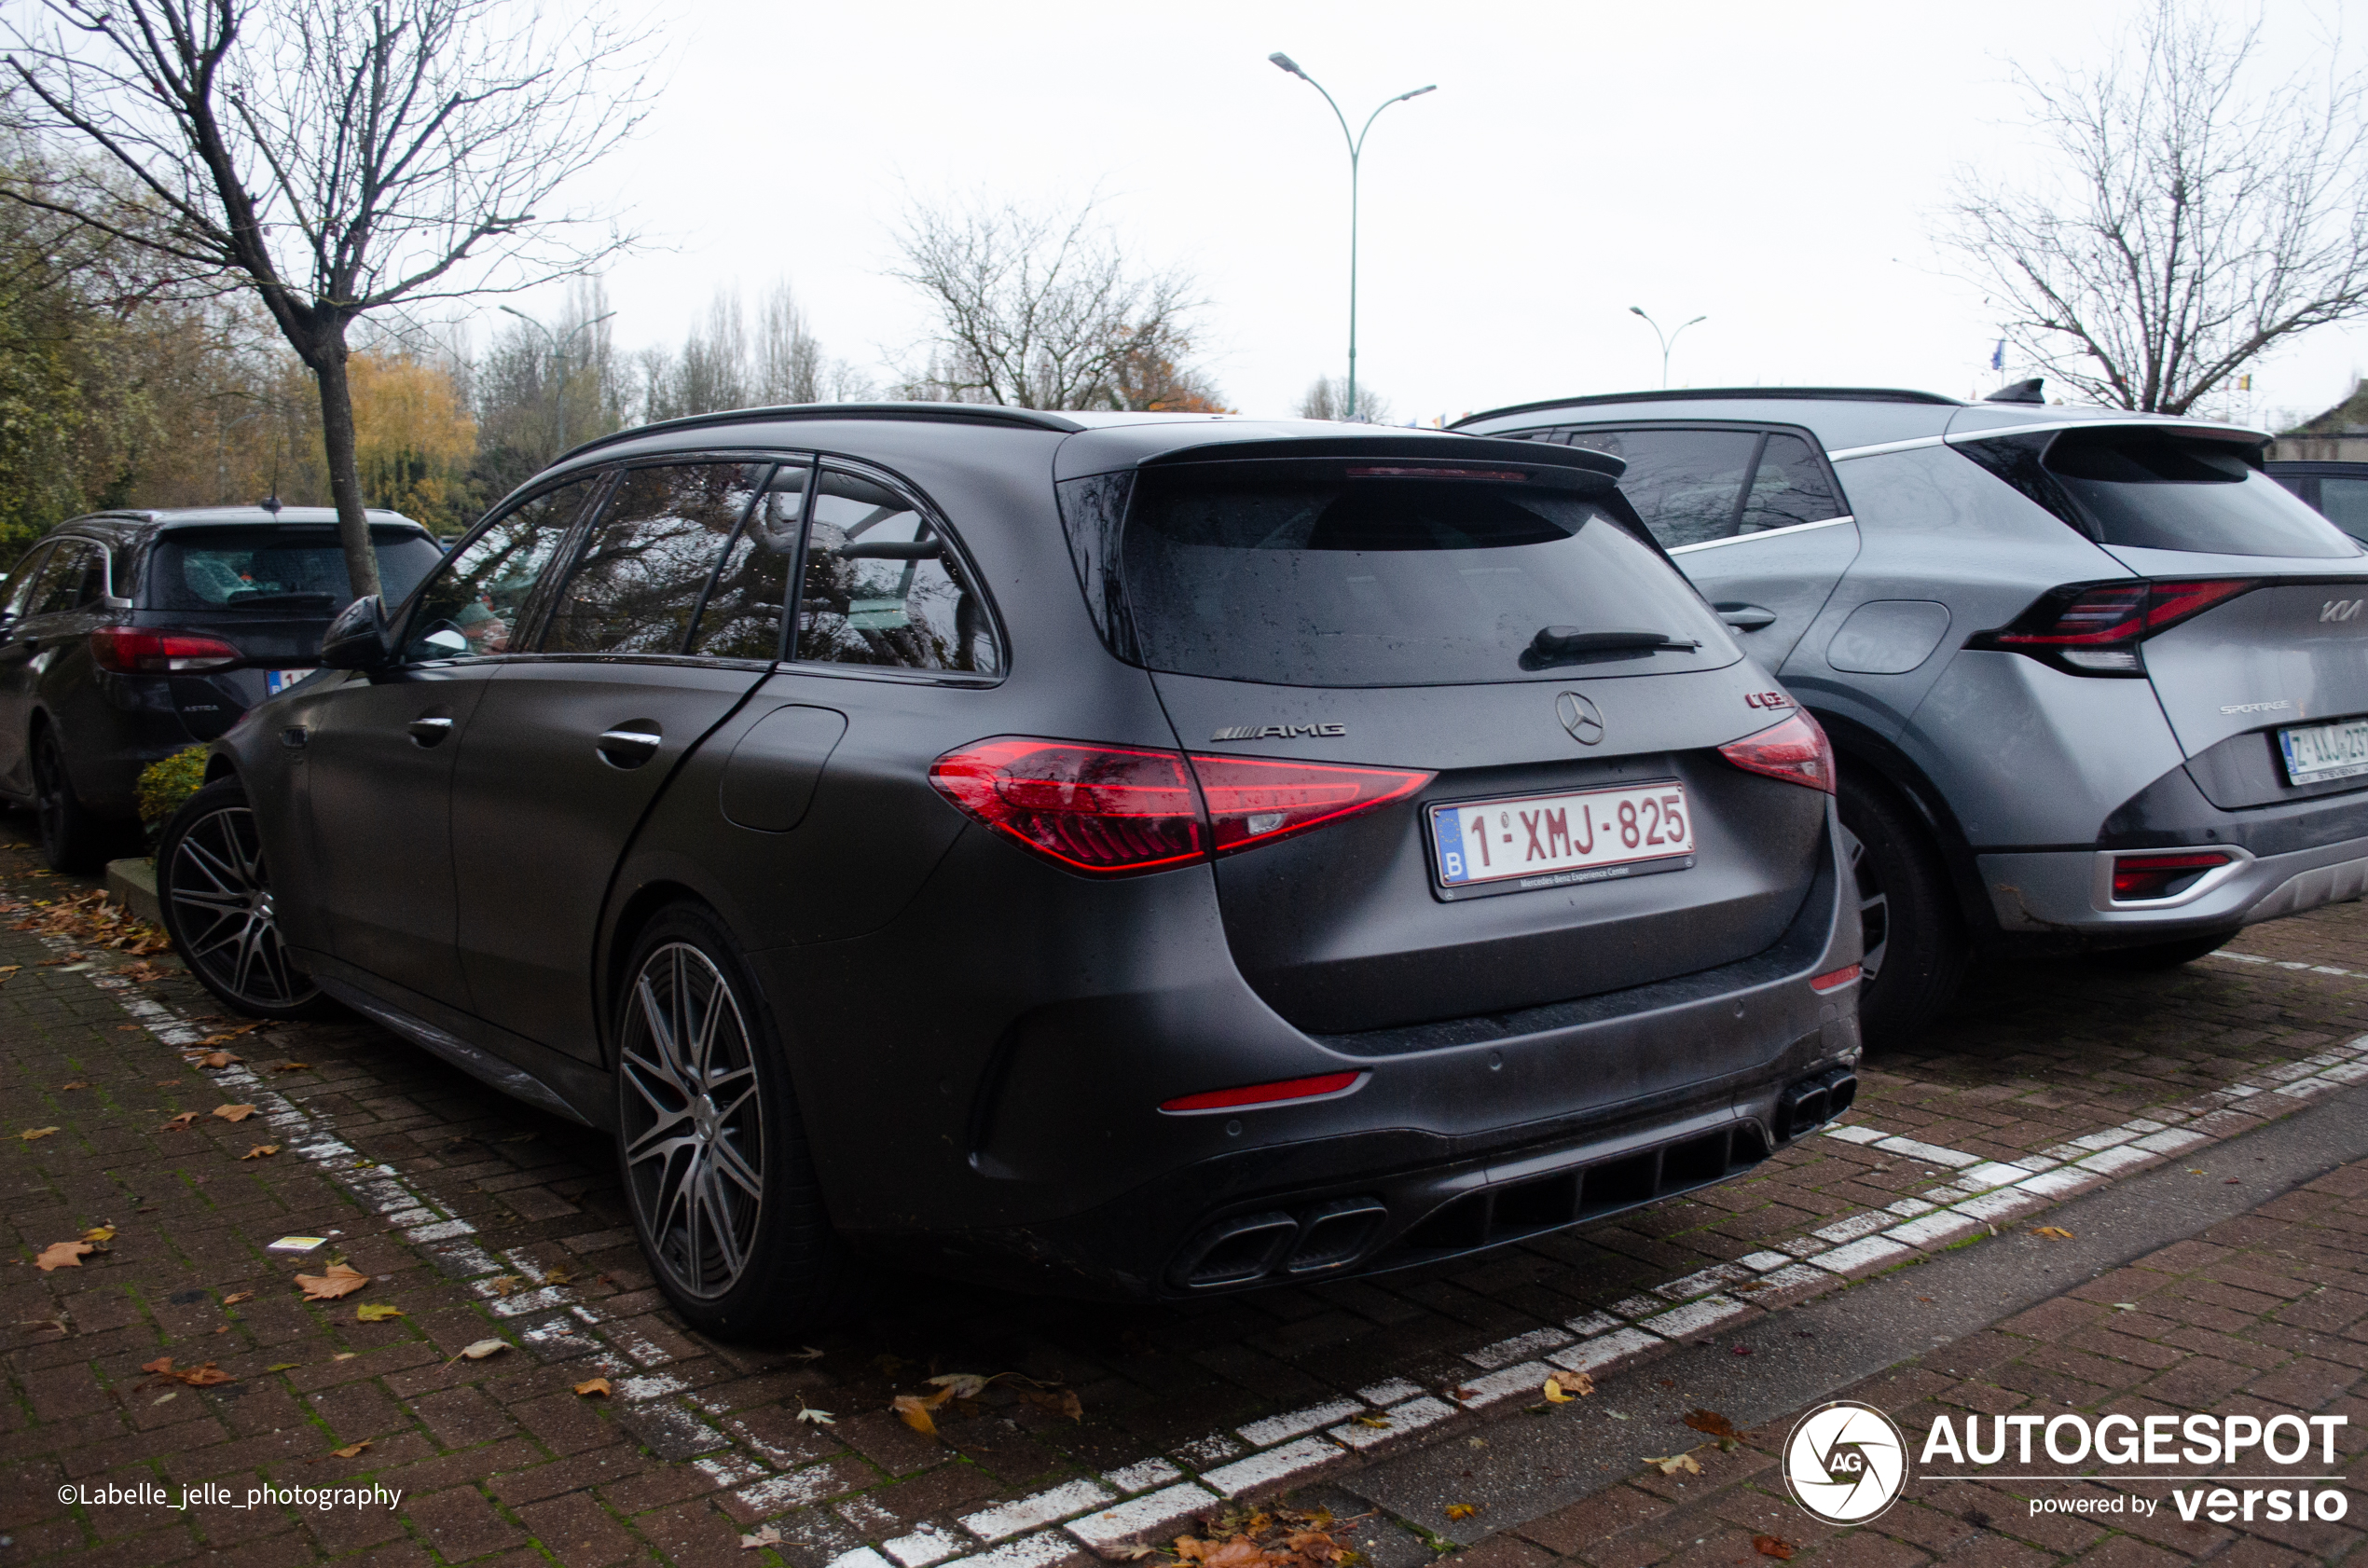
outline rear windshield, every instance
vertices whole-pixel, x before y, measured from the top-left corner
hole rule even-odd
[[[150,608],[200,612],[269,612],[296,615],[332,614],[353,598],[335,527],[306,525],[215,528],[166,535],[158,543],[149,570],[146,600]],[[377,526],[370,530],[386,604],[401,603],[441,558],[441,550],[431,538],[414,530]]]
[[[2323,558],[2356,557],[2361,546],[2260,469],[2234,444],[2155,432],[2110,429],[2064,433],[2039,448],[2045,436],[1975,441],[1959,448],[2102,544],[2230,555]]]
[[[1721,625],[1673,567],[1588,496],[1540,475],[1522,482],[1360,475],[1356,469],[1268,474],[1232,464],[1207,471],[1153,470],[1140,475],[1119,553],[1123,601],[1136,656],[1150,668],[1197,676],[1321,687],[1454,684],[1546,679],[1576,665],[1602,674],[1717,667],[1739,656]]]

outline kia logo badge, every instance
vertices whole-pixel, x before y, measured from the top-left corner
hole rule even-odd
[[[1597,745],[1604,736],[1605,726],[1599,709],[1591,700],[1576,692],[1563,691],[1556,698],[1557,715],[1565,730],[1580,744],[1590,746]]]

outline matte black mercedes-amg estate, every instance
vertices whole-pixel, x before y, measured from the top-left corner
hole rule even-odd
[[[1619,461],[1576,447],[1312,423],[898,405],[756,411],[676,421],[582,447],[495,511],[398,610],[361,600],[329,632],[321,677],[257,708],[216,746],[213,782],[173,821],[158,863],[177,944],[219,997],[255,1013],[289,1013],[334,997],[530,1101],[615,1132],[640,1235],[685,1317],[718,1332],[777,1331],[833,1308],[864,1253],[1073,1293],[1165,1298],[1423,1263],[1566,1226],[1737,1174],[1847,1105],[1854,1087],[1859,924],[1837,860],[1831,751],[1670,562],[1614,488]]]

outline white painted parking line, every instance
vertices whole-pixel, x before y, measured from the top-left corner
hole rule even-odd
[[[1389,1408],[1379,1414],[1332,1427],[1326,1434],[1351,1450],[1361,1450],[1388,1442],[1407,1433],[1437,1423],[1456,1413],[1454,1408],[1435,1397],[1424,1396]],[[1365,1424],[1366,1421],[1384,1423],[1381,1425]]]
[[[1185,1482],[1140,1496],[1108,1509],[1072,1520],[1064,1528],[1081,1543],[1099,1553],[1111,1552],[1153,1531],[1168,1527],[1220,1502],[1217,1494],[1197,1484]]]
[[[1541,1327],[1464,1354],[1463,1358],[1484,1370],[1492,1370],[1570,1343],[1573,1336],[1560,1328]]]
[[[1269,1450],[1206,1472],[1200,1479],[1228,1499],[1270,1487],[1342,1457],[1345,1451],[1321,1437],[1308,1437],[1276,1449]]]
[[[1104,1506],[1115,1501],[1111,1493],[1094,1481],[1081,1479],[962,1517],[959,1523],[984,1541],[997,1542],[1067,1518]]]
[[[1336,1423],[1362,1409],[1361,1400],[1347,1397],[1272,1416],[1238,1428],[1236,1433],[1254,1448],[1263,1448]]]

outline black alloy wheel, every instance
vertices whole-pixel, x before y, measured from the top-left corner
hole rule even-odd
[[[159,904],[174,948],[210,992],[232,1008],[255,1017],[293,1018],[315,1016],[331,1006],[310,978],[290,962],[277,922],[277,911],[255,819],[241,783],[227,777],[198,791],[175,814],[159,843],[157,860]]]
[[[1855,885],[1864,947],[1859,1003],[1863,1034],[1869,1047],[1899,1046],[1911,1041],[1948,1009],[1972,955],[1939,853],[1909,810],[1889,789],[1845,769],[1839,780],[1838,806],[1844,833],[1843,845]]]
[[[32,758],[37,833],[44,855],[52,870],[67,872],[94,870],[106,857],[114,837],[103,823],[94,819],[75,792],[55,730],[44,727],[35,738]]]
[[[620,1161],[635,1227],[662,1287],[687,1321],[705,1331],[736,1338],[774,1338],[809,1327],[858,1305],[858,1272],[825,1216],[769,1010],[728,933],[699,905],[669,908],[650,924],[636,944],[614,1011]]]

